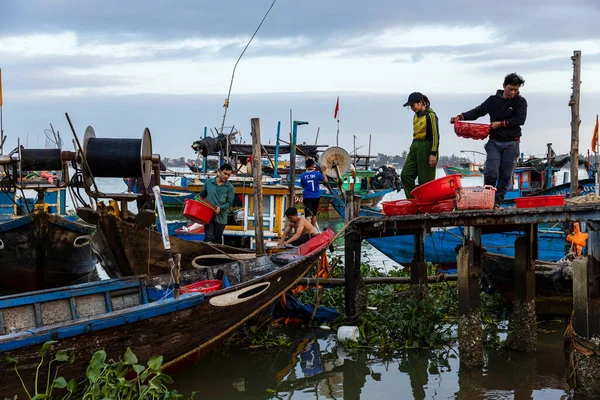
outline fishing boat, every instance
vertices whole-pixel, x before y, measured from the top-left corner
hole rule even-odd
[[[99,279],[96,272],[96,258],[90,247],[90,238],[96,227],[84,223],[70,220],[59,215],[50,213],[46,204],[36,205],[32,214],[15,217],[0,223],[0,287],[15,292],[22,292],[50,288],[67,285],[79,281],[95,280]]]
[[[483,169],[484,164],[476,163],[468,161],[470,162],[461,163],[459,167],[457,167],[446,165],[443,166],[443,169],[446,175],[451,175],[460,174],[466,177],[479,176],[483,176],[482,167]]]
[[[334,232],[327,230],[299,247],[270,256],[263,256],[252,260],[231,262],[214,267],[181,273],[183,283],[194,282],[191,286],[185,285],[191,292],[183,294],[177,299],[170,296],[167,289],[173,282],[171,274],[153,277],[143,276],[109,280],[0,298],[0,309],[4,317],[0,322],[0,351],[4,359],[11,357],[17,360],[19,373],[30,388],[35,376],[42,346],[47,340],[57,340],[53,350],[63,350],[75,356],[73,364],[63,364],[59,374],[67,379],[83,376],[92,354],[98,350],[105,350],[108,359],[119,359],[129,346],[141,361],[160,354],[164,358],[163,369],[169,371],[199,358],[252,316],[267,307],[302,278],[322,255],[334,237]],[[12,364],[3,361],[0,365],[0,393],[12,396],[22,392]],[[209,279],[211,285],[220,274],[223,278],[212,288],[219,290],[203,293],[202,285]],[[43,369],[39,378],[45,382],[47,370]]]
[[[92,240],[92,247],[101,265],[109,277],[118,277],[141,274],[146,274],[151,276],[163,274],[169,271],[168,258],[163,247],[163,241],[161,233],[154,228],[155,216],[153,212],[141,212],[134,218],[124,219],[118,205],[115,201],[110,201],[108,205],[99,202],[96,212],[79,208],[78,212],[84,220],[95,221],[97,230]],[[255,254],[251,251],[218,244],[188,241],[175,237],[170,237],[172,252],[181,255],[181,267],[185,270],[204,265],[218,264],[232,259],[241,260],[254,258]]]
[[[65,217],[66,189],[65,185],[68,180],[68,171],[67,164],[61,160],[61,149],[27,149],[19,148],[12,151],[7,155],[0,157],[0,170],[6,174],[2,180],[0,195],[0,287],[12,293],[44,289],[67,285],[83,281],[99,279],[96,270],[96,259],[90,247],[90,237],[95,230],[94,226]],[[37,192],[37,198],[27,198],[25,193]],[[17,190],[21,191],[22,197],[17,197]],[[44,171],[34,174],[29,171]]]
[[[483,176],[484,163],[477,163],[468,159],[466,162],[461,162],[458,167],[446,165],[442,166],[446,175],[452,175],[459,174],[463,176],[469,177],[478,176]],[[461,153],[472,153],[474,157],[478,154],[486,158],[486,153],[470,150],[461,150]]]

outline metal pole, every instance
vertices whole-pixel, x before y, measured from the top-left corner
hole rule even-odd
[[[366,164],[366,168],[364,169],[369,170],[370,168],[370,162],[371,144],[371,134],[369,135],[369,139],[368,154]]]
[[[280,143],[280,137],[281,121],[278,121],[277,127],[276,142],[275,156],[274,167],[274,177],[277,178],[279,177],[278,170],[279,149]]]
[[[207,165],[207,160],[208,154],[207,152],[207,157],[203,157],[202,166],[202,173],[206,173]],[[204,130],[204,139],[208,138],[207,137],[207,128],[205,125]]]
[[[553,186],[552,183],[552,169],[551,165],[552,157],[552,143],[547,143],[547,187],[550,188]]]
[[[292,137],[290,151],[290,163],[289,186],[290,190],[289,199],[289,207],[295,207],[295,179],[296,157],[296,153],[297,131],[297,121],[293,121],[292,128]]]

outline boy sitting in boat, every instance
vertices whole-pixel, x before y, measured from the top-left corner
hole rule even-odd
[[[285,211],[286,223],[284,231],[278,243],[278,246],[288,245],[297,246],[305,243],[313,237],[317,235],[317,232],[309,220],[299,216],[296,207],[290,207]]]

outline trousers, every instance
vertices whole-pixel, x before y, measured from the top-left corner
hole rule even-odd
[[[487,154],[484,175],[484,184],[494,186],[497,190],[495,196],[495,204],[498,205],[503,201],[510,184],[512,180],[512,176],[520,153],[520,141],[498,141],[490,139],[484,147]]]

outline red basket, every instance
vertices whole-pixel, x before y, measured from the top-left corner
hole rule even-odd
[[[545,207],[560,206],[564,206],[565,199],[563,195],[549,195],[547,196],[536,196],[516,198],[515,201],[517,208],[526,208]]]
[[[454,124],[454,130],[457,136],[467,138],[478,140],[483,140],[487,138],[489,134],[490,130],[490,124],[471,123],[462,121],[455,121]]]
[[[181,294],[196,292],[205,293],[210,293],[216,291],[220,289],[222,285],[222,280],[204,280],[202,281],[196,282],[192,284],[181,287]]]
[[[455,206],[455,199],[447,199],[449,200],[444,200],[433,203],[418,203],[418,208],[420,213],[435,213],[450,212],[454,210]]]
[[[211,221],[214,216],[216,211],[216,207],[215,207],[204,199],[196,200],[190,199],[186,199],[184,203],[184,217],[194,222],[203,224],[207,224]]]
[[[455,196],[455,190],[461,187],[461,174],[454,174],[439,178],[418,186],[409,193],[422,203],[434,203],[443,200],[453,199]]]
[[[492,186],[486,185],[487,186],[467,187],[462,187],[456,190],[456,209],[461,210],[490,209],[494,209],[496,189]]]
[[[415,215],[418,211],[418,206],[415,201],[407,200],[397,200],[395,201],[390,201],[382,202],[383,213],[387,216],[408,215]]]

